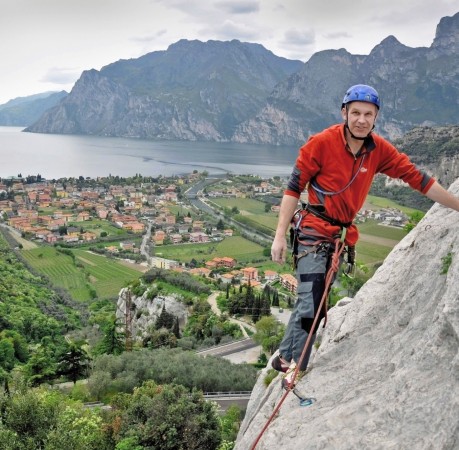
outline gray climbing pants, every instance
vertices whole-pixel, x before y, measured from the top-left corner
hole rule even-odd
[[[298,250],[298,255],[306,254],[298,259],[296,273],[298,283],[297,294],[297,299],[295,304],[283,339],[280,345],[279,350],[280,355],[287,361],[293,360],[298,363],[309,334],[312,333],[310,343],[299,370],[306,370],[320,320],[318,320],[314,329],[311,329],[314,320],[314,316],[318,308],[324,292],[328,258],[330,253],[330,247],[321,249],[316,252],[312,251],[312,247],[299,243]],[[324,312],[321,311],[320,318],[324,317]],[[305,236],[302,236],[302,241],[304,242]]]

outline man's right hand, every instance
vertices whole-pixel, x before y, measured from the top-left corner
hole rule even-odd
[[[271,248],[271,252],[272,260],[280,264],[284,264],[286,262],[287,244],[286,238],[285,236],[283,237],[275,237]]]

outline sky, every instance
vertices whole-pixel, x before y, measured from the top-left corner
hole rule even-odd
[[[211,40],[227,41],[232,39],[260,44],[278,56],[306,61],[317,51],[344,48],[352,54],[366,55],[386,37],[393,34],[402,44],[412,47],[428,47],[432,44],[438,23],[442,17],[451,16],[459,12],[458,0],[386,0],[382,1],[344,0],[0,0],[0,105],[12,99],[49,91],[70,91],[84,70],[98,69],[117,60],[136,58],[153,51],[167,50],[168,46],[182,39],[206,41]]]

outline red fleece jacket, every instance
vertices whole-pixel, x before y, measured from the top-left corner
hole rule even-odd
[[[398,178],[409,184],[412,188],[424,193],[428,191],[435,180],[421,171],[409,160],[408,156],[400,152],[386,140],[374,133],[364,141],[364,146],[355,157],[347,147],[344,132],[344,124],[336,124],[311,137],[301,148],[286,190],[285,194],[298,198],[307,185],[309,204],[323,204],[327,215],[343,223],[352,222],[364,203],[371,186],[375,174],[383,173],[392,178]],[[340,231],[339,227],[330,224],[312,214],[306,214],[301,222],[301,227],[311,227],[318,233],[324,236],[332,238]],[[354,224],[347,230],[346,241],[347,245],[355,245],[358,239],[358,230]],[[311,186],[312,179],[315,186],[325,192],[341,192],[335,195],[322,195]],[[345,188],[352,179],[352,184]]]

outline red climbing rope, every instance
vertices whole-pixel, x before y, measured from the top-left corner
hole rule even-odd
[[[326,275],[324,291],[318,308],[315,315],[311,330],[314,330],[317,324],[322,308],[327,308],[326,301],[333,280],[334,274],[338,272],[340,256],[345,247],[344,240],[336,239],[335,242],[335,250],[332,256],[330,267]],[[295,386],[295,381],[304,358],[311,341],[313,333],[309,332],[308,336],[299,360],[294,371],[290,382],[286,389],[286,390],[254,442],[251,447],[251,450],[255,450],[255,449],[264,433],[276,415],[288,395]]]

